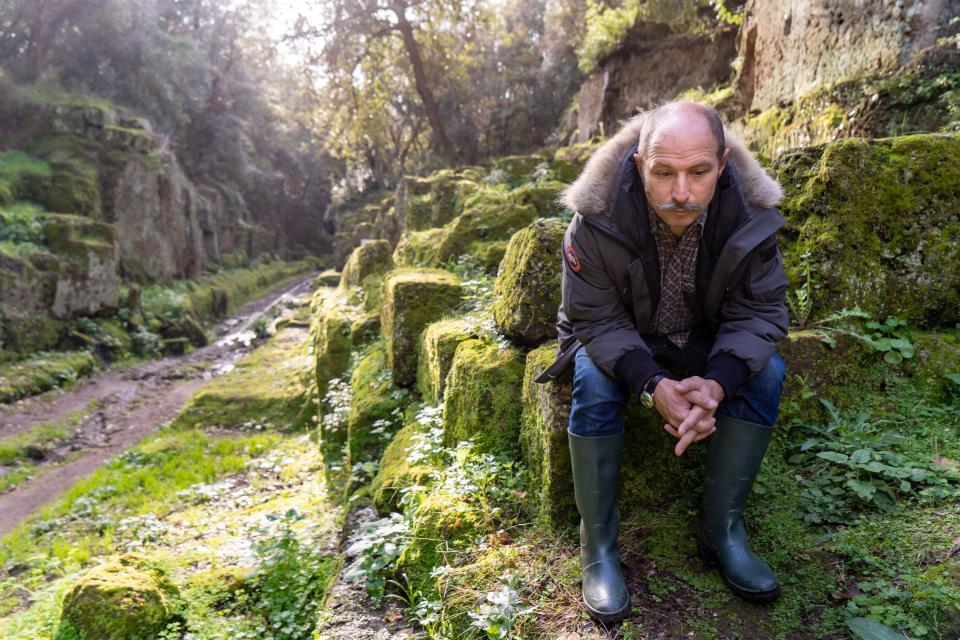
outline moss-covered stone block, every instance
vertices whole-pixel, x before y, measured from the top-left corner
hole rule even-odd
[[[351,337],[353,325],[356,319],[352,309],[331,304],[322,309],[313,319],[311,329],[314,347],[316,384],[321,397],[325,394],[330,380],[339,377],[347,366],[353,346]]]
[[[439,171],[425,178],[405,178],[398,187],[398,205],[400,209],[399,215],[404,221],[405,229],[413,231],[443,226],[461,213],[465,197],[477,189],[476,179],[468,179],[458,171],[448,169]]]
[[[536,154],[530,155],[517,155],[501,157],[494,160],[494,169],[504,173],[506,181],[513,183],[522,183],[530,180],[538,166],[547,162],[547,157]]]
[[[923,326],[954,326],[960,319],[960,186],[960,134],[924,134],[874,140],[851,139],[785,153],[773,168],[788,194],[781,207],[789,225],[781,235],[786,272],[794,287],[808,287],[813,303],[814,319],[842,308],[860,307],[881,316],[894,315]],[[811,283],[807,285],[808,264]]]
[[[409,398],[409,391],[394,386],[381,344],[372,344],[353,369],[351,379],[351,401],[347,419],[348,460],[350,464],[378,459],[383,448],[403,423],[403,409]]]
[[[423,484],[428,478],[436,473],[436,469],[414,455],[414,448],[424,431],[422,426],[416,421],[405,425],[390,441],[380,459],[379,468],[370,485],[372,499],[380,512],[385,513],[398,510],[401,491],[411,486]]]
[[[520,437],[522,455],[530,474],[533,503],[541,506],[538,514],[549,526],[571,522],[576,512],[573,490],[567,432],[572,391],[569,373],[564,379],[543,384],[533,382],[555,359],[558,350],[554,344],[548,344],[532,351],[527,355],[523,383],[523,406]]]
[[[64,597],[60,624],[54,636],[56,640],[150,640],[156,637],[174,617],[179,594],[176,587],[157,564],[138,554],[127,554],[114,561],[95,567],[83,575]]]
[[[558,181],[546,180],[522,185],[513,191],[516,201],[521,204],[528,204],[534,207],[538,216],[545,217],[559,216],[566,211],[565,207],[557,201],[566,184]]]
[[[512,234],[529,224],[536,218],[537,210],[533,205],[519,203],[512,193],[501,187],[484,187],[466,197],[461,214],[441,228],[410,232],[404,234],[397,246],[394,256],[398,265],[438,267],[465,254],[484,253],[481,263],[495,267],[500,262],[496,259],[504,246],[498,243],[508,240]]]
[[[420,334],[426,326],[448,314],[461,302],[461,291],[458,278],[452,273],[437,269],[398,269],[388,274],[384,283],[384,303],[382,308],[381,327],[385,339],[387,358],[396,385],[406,387],[412,386],[416,381]]]
[[[314,280],[314,288],[323,286],[328,287],[334,287],[339,286],[342,278],[342,273],[332,268],[330,268],[321,272]]]
[[[451,318],[430,324],[423,332],[417,367],[417,387],[424,401],[429,404],[439,404],[443,399],[446,377],[450,369],[457,346],[462,342],[477,335],[477,321],[472,318]]]
[[[450,447],[459,441],[472,439],[481,450],[496,450],[510,454],[518,452],[522,403],[521,394],[524,371],[524,358],[519,350],[488,339],[471,339],[460,343],[456,349],[447,379],[444,409],[444,441]]]
[[[602,140],[593,140],[557,149],[550,164],[551,171],[558,182],[571,183],[578,177],[589,158],[599,145]]]
[[[361,286],[366,279],[377,272],[383,272],[393,268],[393,249],[386,240],[373,240],[364,242],[354,249],[343,268],[340,283],[342,289]]]
[[[562,220],[538,220],[515,234],[510,240],[495,283],[493,313],[498,329],[516,343],[528,346],[534,346],[556,336],[556,315],[561,295],[561,247],[563,235],[567,225]]]
[[[434,567],[452,564],[458,552],[462,553],[472,546],[477,535],[483,531],[484,514],[463,497],[442,492],[433,492],[415,510],[412,527],[409,532],[409,542],[398,560],[398,568],[409,576],[413,586],[433,591],[435,580],[430,574]]]
[[[42,352],[33,355],[24,360],[0,364],[0,402],[10,402],[68,384],[80,377],[92,372],[97,366],[97,358],[90,351],[66,351],[64,352]]]
[[[350,337],[351,343],[355,346],[363,345],[374,339],[379,335],[381,318],[379,312],[369,312],[353,321],[350,332]]]

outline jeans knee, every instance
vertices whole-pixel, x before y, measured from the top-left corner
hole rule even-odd
[[[592,361],[583,348],[575,356],[575,364],[572,399],[569,423],[569,430],[576,435],[589,436],[608,435],[623,432],[623,420],[622,411],[627,399],[627,394],[621,383],[609,376]]]

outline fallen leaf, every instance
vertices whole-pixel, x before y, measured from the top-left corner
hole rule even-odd
[[[401,612],[395,611],[391,611],[384,616],[384,620],[388,622],[394,622],[400,620],[403,616]]]

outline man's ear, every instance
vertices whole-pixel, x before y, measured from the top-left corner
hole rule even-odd
[[[718,176],[722,175],[726,165],[726,162],[729,156],[730,152],[730,148],[725,148],[725,149],[720,162],[718,172]]]
[[[637,167],[638,172],[642,173],[642,161],[639,155],[640,154],[635,154],[632,156],[636,167]]]

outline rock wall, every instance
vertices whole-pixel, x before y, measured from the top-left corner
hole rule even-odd
[[[734,27],[724,27],[704,35],[672,34],[665,25],[641,24],[630,33],[622,47],[605,61],[581,86],[575,118],[575,127],[565,138],[567,142],[583,142],[600,133],[611,134],[616,131],[619,122],[639,111],[672,99],[684,91],[697,88],[708,90],[726,81],[731,74],[731,63],[735,60],[737,32]]]
[[[949,20],[960,13],[960,3],[956,0],[876,0],[872,2],[841,0],[750,0],[745,7],[738,47],[742,62],[734,85],[743,111],[768,109],[780,101],[795,100],[818,84],[828,84],[854,77],[873,75],[892,70],[904,63],[920,50],[936,43],[938,38],[957,28]]]

